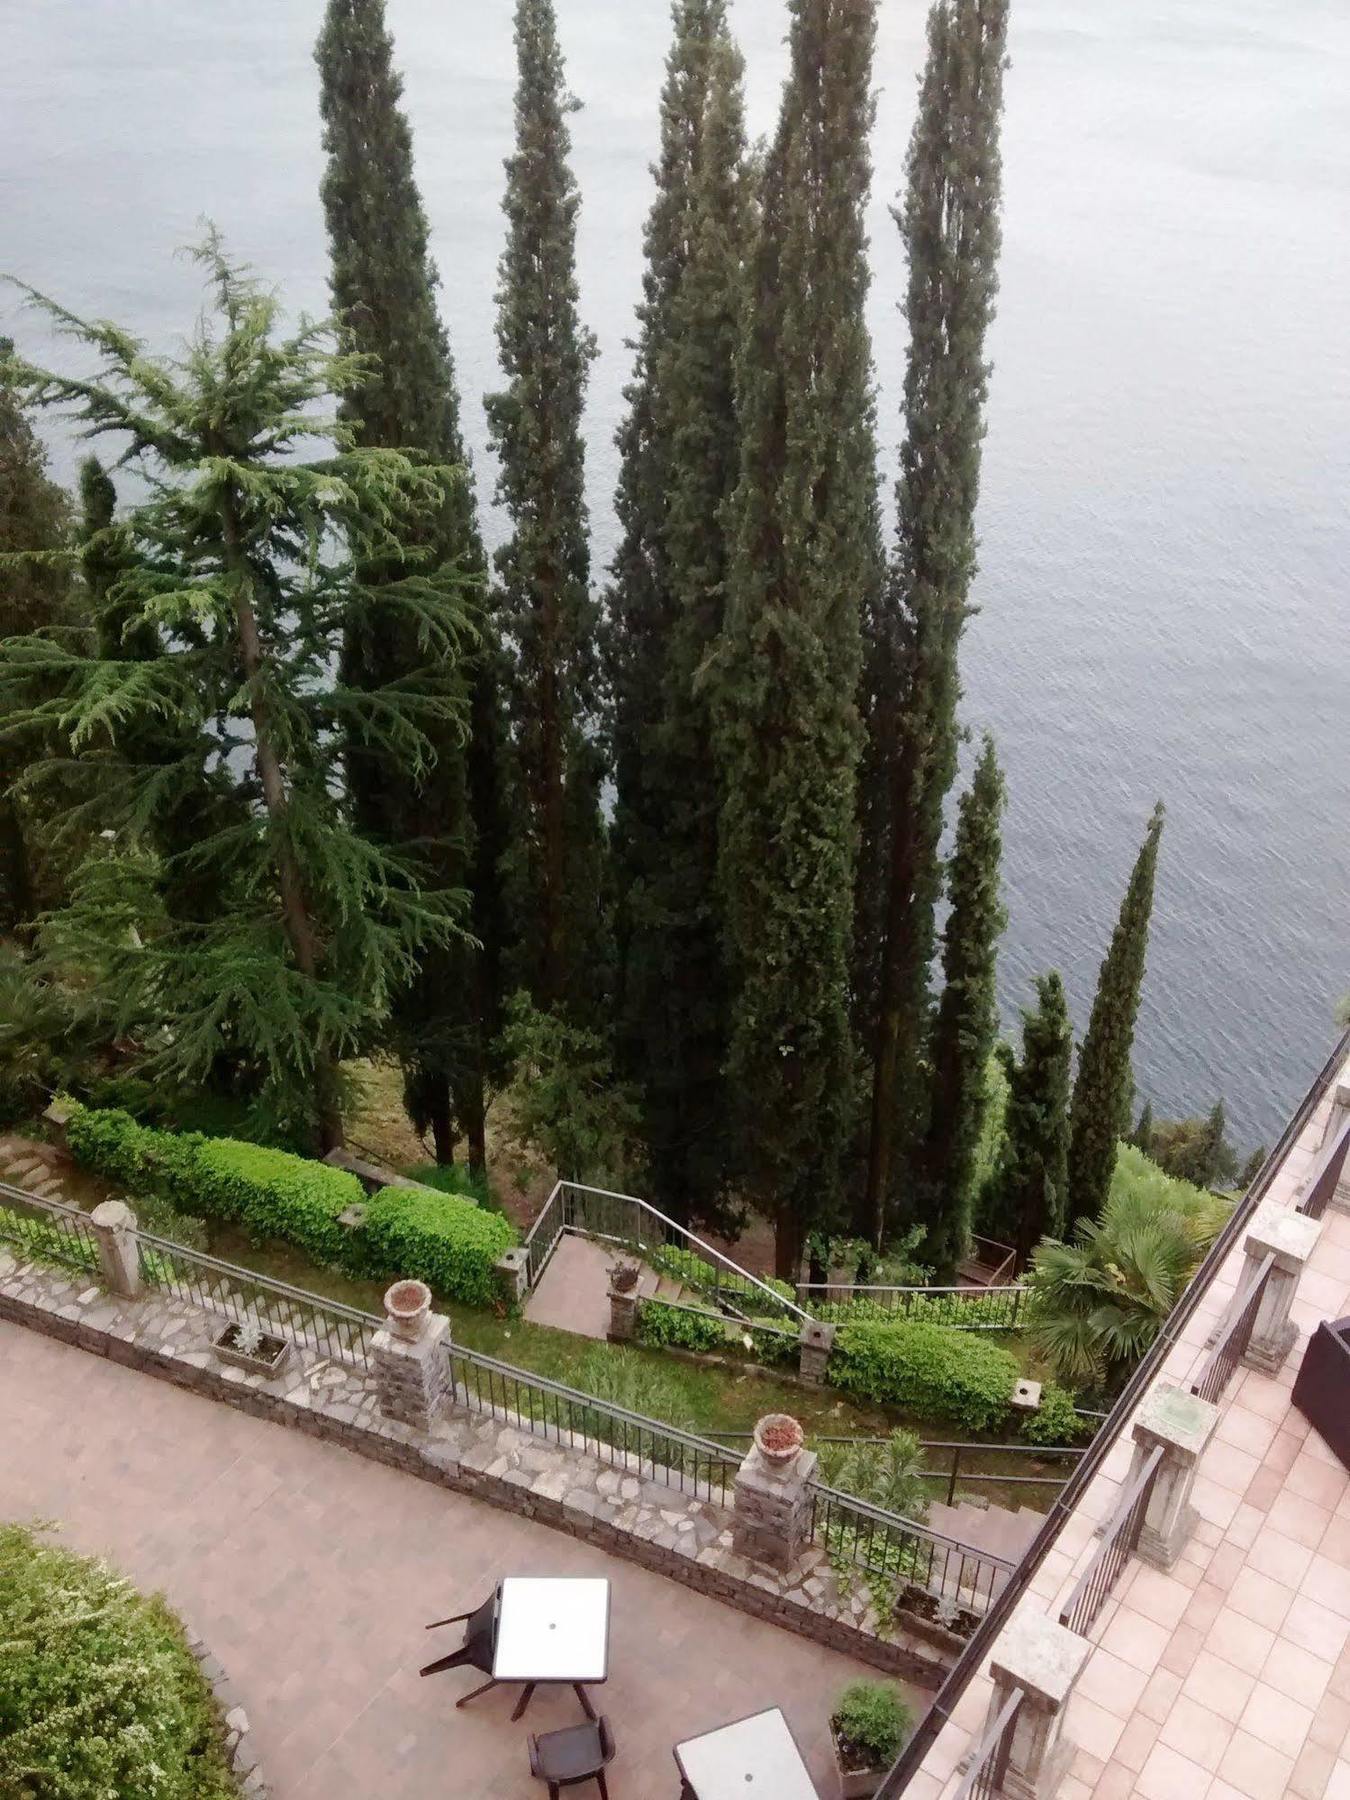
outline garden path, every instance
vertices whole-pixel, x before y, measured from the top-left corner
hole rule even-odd
[[[542,1276],[524,1304],[524,1318],[531,1323],[557,1328],[599,1340],[607,1338],[610,1314],[608,1295],[609,1271],[617,1254],[616,1250],[570,1232],[561,1237]]]

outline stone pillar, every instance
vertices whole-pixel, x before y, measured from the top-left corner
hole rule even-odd
[[[1336,1087],[1334,1098],[1335,1102],[1329,1127],[1329,1134],[1334,1134],[1343,1129],[1350,1118],[1350,1085],[1341,1084]],[[1331,1202],[1332,1209],[1350,1213],[1350,1154],[1347,1154]]]
[[[1051,1800],[1067,1771],[1076,1747],[1062,1733],[1065,1711],[1074,1686],[1093,1649],[1092,1643],[1028,1606],[1014,1613],[994,1645],[990,1664],[993,1692],[981,1740],[992,1728],[1015,1688],[1024,1695],[1014,1716],[1010,1751],[995,1791],[1016,1800]]]
[[[629,1289],[620,1290],[611,1283],[608,1292],[610,1314],[609,1318],[608,1337],[611,1342],[625,1343],[633,1341],[636,1335],[637,1310],[639,1302],[639,1293],[636,1285]]]
[[[1237,1292],[1245,1291],[1268,1256],[1276,1258],[1267,1276],[1243,1361],[1245,1366],[1273,1375],[1281,1368],[1298,1333],[1289,1313],[1297,1289],[1299,1276],[1316,1246],[1322,1223],[1266,1200],[1256,1208],[1244,1243],[1245,1259]]]
[[[451,1385],[450,1352],[451,1342],[448,1316],[428,1312],[421,1321],[415,1338],[407,1336],[387,1309],[385,1326],[372,1338],[371,1352],[379,1409],[384,1416],[427,1431],[441,1410]]]
[[[802,1324],[799,1340],[799,1377],[809,1385],[819,1387],[825,1384],[826,1370],[838,1327],[832,1324],[810,1320]]]
[[[504,1299],[513,1308],[523,1304],[529,1293],[529,1251],[524,1245],[507,1249],[496,1262],[495,1268]]]
[[[88,1217],[95,1238],[103,1283],[110,1293],[126,1298],[138,1298],[144,1290],[139,1265],[136,1216],[123,1201],[113,1200],[98,1204]]]
[[[810,1489],[818,1461],[815,1453],[801,1448],[786,1462],[770,1459],[753,1443],[734,1480],[733,1549],[741,1555],[784,1572],[795,1568],[809,1536],[811,1500]]]
[[[1155,1387],[1141,1406],[1133,1426],[1134,1458],[1121,1494],[1135,1481],[1153,1450],[1161,1446],[1162,1454],[1154,1478],[1135,1554],[1143,1560],[1166,1571],[1174,1566],[1191,1534],[1196,1517],[1189,1500],[1197,1465],[1219,1421],[1218,1407],[1174,1386]]]

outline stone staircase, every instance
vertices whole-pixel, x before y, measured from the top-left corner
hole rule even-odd
[[[1016,1564],[1026,1552],[1044,1521],[1044,1514],[1022,1505],[1015,1510],[958,1499],[955,1505],[935,1503],[929,1506],[926,1522],[933,1531]]]
[[[65,1199],[60,1173],[64,1159],[61,1152],[50,1145],[11,1136],[0,1136],[0,1180],[41,1197],[57,1201]]]

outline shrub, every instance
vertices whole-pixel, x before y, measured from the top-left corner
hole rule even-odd
[[[832,1727],[848,1762],[870,1768],[887,1768],[894,1762],[913,1727],[913,1716],[899,1689],[890,1683],[857,1681],[843,1691],[831,1716]]]
[[[282,1237],[300,1246],[317,1261],[336,1267],[354,1260],[349,1230],[338,1223],[339,1214],[366,1198],[360,1181],[351,1173],[283,1151],[230,1139],[203,1139],[197,1146],[194,1167],[199,1205],[207,1216],[241,1222],[253,1237]]]
[[[953,1422],[975,1432],[987,1430],[1003,1421],[1020,1370],[1012,1353],[985,1338],[928,1323],[854,1323],[840,1328],[828,1368],[829,1381],[846,1391],[922,1417]]]
[[[504,1216],[483,1209],[462,1196],[435,1193],[421,1188],[385,1187],[368,1200],[363,1236],[369,1268],[384,1275],[422,1279],[440,1295],[475,1305],[490,1305],[499,1293],[494,1264],[516,1240],[515,1230]]]
[[[677,1347],[704,1353],[724,1348],[728,1342],[726,1323],[721,1317],[653,1300],[644,1300],[637,1308],[636,1334],[639,1342],[653,1348]]]
[[[1078,1439],[1091,1434],[1091,1422],[1079,1416],[1075,1409],[1075,1394],[1051,1381],[1043,1387],[1039,1409],[1023,1418],[1019,1435],[1029,1443],[1042,1446],[1071,1445]]]
[[[139,1596],[100,1561],[79,1557],[18,1526],[0,1526],[0,1640],[4,1645],[5,1678],[0,1683],[0,1794],[41,1795],[47,1800],[108,1800],[112,1796],[136,1796],[138,1800],[225,1800],[239,1791],[227,1771],[214,1701],[177,1623],[162,1601]]]
[[[492,1193],[485,1178],[472,1172],[466,1165],[455,1163],[427,1163],[404,1168],[401,1172],[412,1180],[441,1192],[472,1199],[479,1205],[495,1211],[502,1211],[501,1204]]]
[[[195,1134],[171,1134],[145,1126],[121,1109],[88,1109],[69,1101],[72,1111],[66,1127],[67,1144],[77,1161],[126,1189],[133,1201],[146,1191],[160,1196],[177,1209],[189,1212],[210,1210],[200,1204],[196,1171],[196,1151],[206,1140]]]
[[[820,1452],[821,1475],[827,1484],[884,1509],[920,1523],[926,1518],[931,1495],[923,1472],[925,1454],[916,1433],[898,1428],[885,1439],[845,1445],[822,1445]]]
[[[730,1273],[714,1265],[692,1251],[676,1245],[664,1244],[646,1253],[647,1259],[657,1271],[701,1291],[715,1291],[720,1284],[725,1289]],[[796,1303],[796,1290],[791,1284],[774,1277],[762,1277],[763,1285],[772,1293],[790,1302]],[[762,1290],[754,1289],[752,1284],[753,1299],[746,1297],[750,1305],[765,1300]]]

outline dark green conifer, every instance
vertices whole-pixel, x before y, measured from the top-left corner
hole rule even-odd
[[[1138,1120],[1130,1140],[1140,1151],[1147,1155],[1152,1151],[1154,1128],[1154,1116],[1151,1102],[1146,1100],[1140,1112]]]
[[[987,1072],[997,1026],[996,962],[998,940],[1007,921],[1000,894],[1001,824],[1006,791],[992,737],[986,735],[970,786],[960,804],[948,884],[950,908],[945,931],[943,957],[944,987],[937,1011],[931,1046],[932,1090],[913,1212],[927,1226],[922,1256],[944,1278],[951,1277],[968,1248],[975,1203],[976,1161],[987,1101]]]
[[[583,403],[595,341],[579,322],[574,240],[580,197],[571,169],[567,95],[552,0],[516,0],[515,33],[518,67],[515,152],[506,162],[507,243],[499,269],[497,337],[506,387],[485,401],[495,449],[501,462],[497,494],[510,522],[510,536],[496,553],[502,624],[514,651],[506,681],[520,819],[511,852],[511,876],[522,924],[517,974],[541,1008],[565,1007],[578,1021],[604,1015],[603,833],[598,805],[603,763],[595,736],[598,702],[597,609],[589,590],[589,554],[584,490]]]
[[[745,1195],[776,1219],[778,1273],[795,1276],[808,1230],[838,1225],[843,1206],[842,1161],[852,1132],[854,1072],[848,973],[853,898],[861,606],[877,571],[876,494],[870,352],[864,314],[868,277],[864,212],[870,179],[871,65],[876,20],[873,0],[793,0],[790,67],[777,133],[766,162],[738,385],[743,443],[724,634],[713,666],[721,795],[719,871],[736,986],[726,1088]]]
[[[618,1054],[621,1072],[640,1091],[649,1187],[657,1204],[677,1218],[716,1218],[726,1176],[728,1123],[721,1075],[726,1049],[729,999],[723,921],[716,888],[717,784],[708,695],[695,678],[720,634],[728,559],[727,504],[740,470],[734,380],[750,214],[745,167],[741,59],[728,34],[724,0],[675,0],[674,43],[667,60],[656,198],[646,227],[646,268],[634,378],[626,393],[630,411],[617,436],[622,458],[617,504],[623,536],[613,568],[606,646],[616,803],[611,835],[616,887]]]
[[[1119,1141],[1129,1130],[1133,1085],[1131,1054],[1146,958],[1157,862],[1164,812],[1160,802],[1155,809],[1128,885],[1108,952],[1102,964],[1088,1028],[1081,1046],[1070,1117],[1071,1131],[1069,1174],[1071,1218],[1099,1219],[1109,1194]]]
[[[986,1229],[995,1237],[1015,1245],[1019,1267],[1025,1267],[1036,1244],[1046,1235],[1062,1239],[1068,1223],[1068,1110],[1073,1037],[1064,988],[1059,974],[1053,971],[1037,981],[1037,1008],[1022,1012],[1022,1052],[1020,1060],[1006,1042],[998,1047],[1008,1086],[1004,1142],[985,1215]]]
[[[976,566],[975,519],[989,369],[984,349],[997,289],[1001,195],[1000,127],[1008,0],[936,0],[928,16],[928,54],[908,156],[906,199],[895,215],[909,257],[905,313],[910,331],[898,500],[898,549],[886,602],[871,622],[862,702],[870,731],[861,814],[870,849],[861,867],[865,886],[884,895],[879,918],[860,907],[859,1016],[870,1025],[873,1083],[865,1212],[866,1226],[880,1244],[891,1204],[908,1183],[912,1159],[926,1129],[924,1056],[932,1012],[929,982],[939,893],[944,802],[957,769],[958,646]]]
[[[321,188],[331,249],[331,290],[347,348],[369,358],[366,377],[344,404],[361,446],[410,450],[465,472],[420,534],[437,556],[477,585],[480,639],[460,676],[471,701],[470,736],[448,722],[434,733],[435,764],[420,783],[397,760],[357,736],[348,737],[346,760],[352,804],[363,831],[415,850],[440,885],[473,890],[473,929],[482,946],[428,945],[416,978],[394,1008],[392,1041],[404,1068],[407,1106],[417,1129],[432,1132],[438,1160],[450,1160],[457,1135],[467,1135],[470,1163],[483,1165],[486,1087],[491,1074],[491,1046],[500,1032],[502,901],[497,871],[502,845],[498,647],[486,604],[485,564],[460,426],[459,399],[448,338],[437,309],[438,275],[429,251],[427,222],[414,175],[412,146],[382,0],[330,0],[316,50],[327,162]],[[414,624],[378,605],[346,632],[343,678],[359,691],[423,679],[426,657]],[[398,580],[404,571],[393,567],[366,572],[372,587]]]

